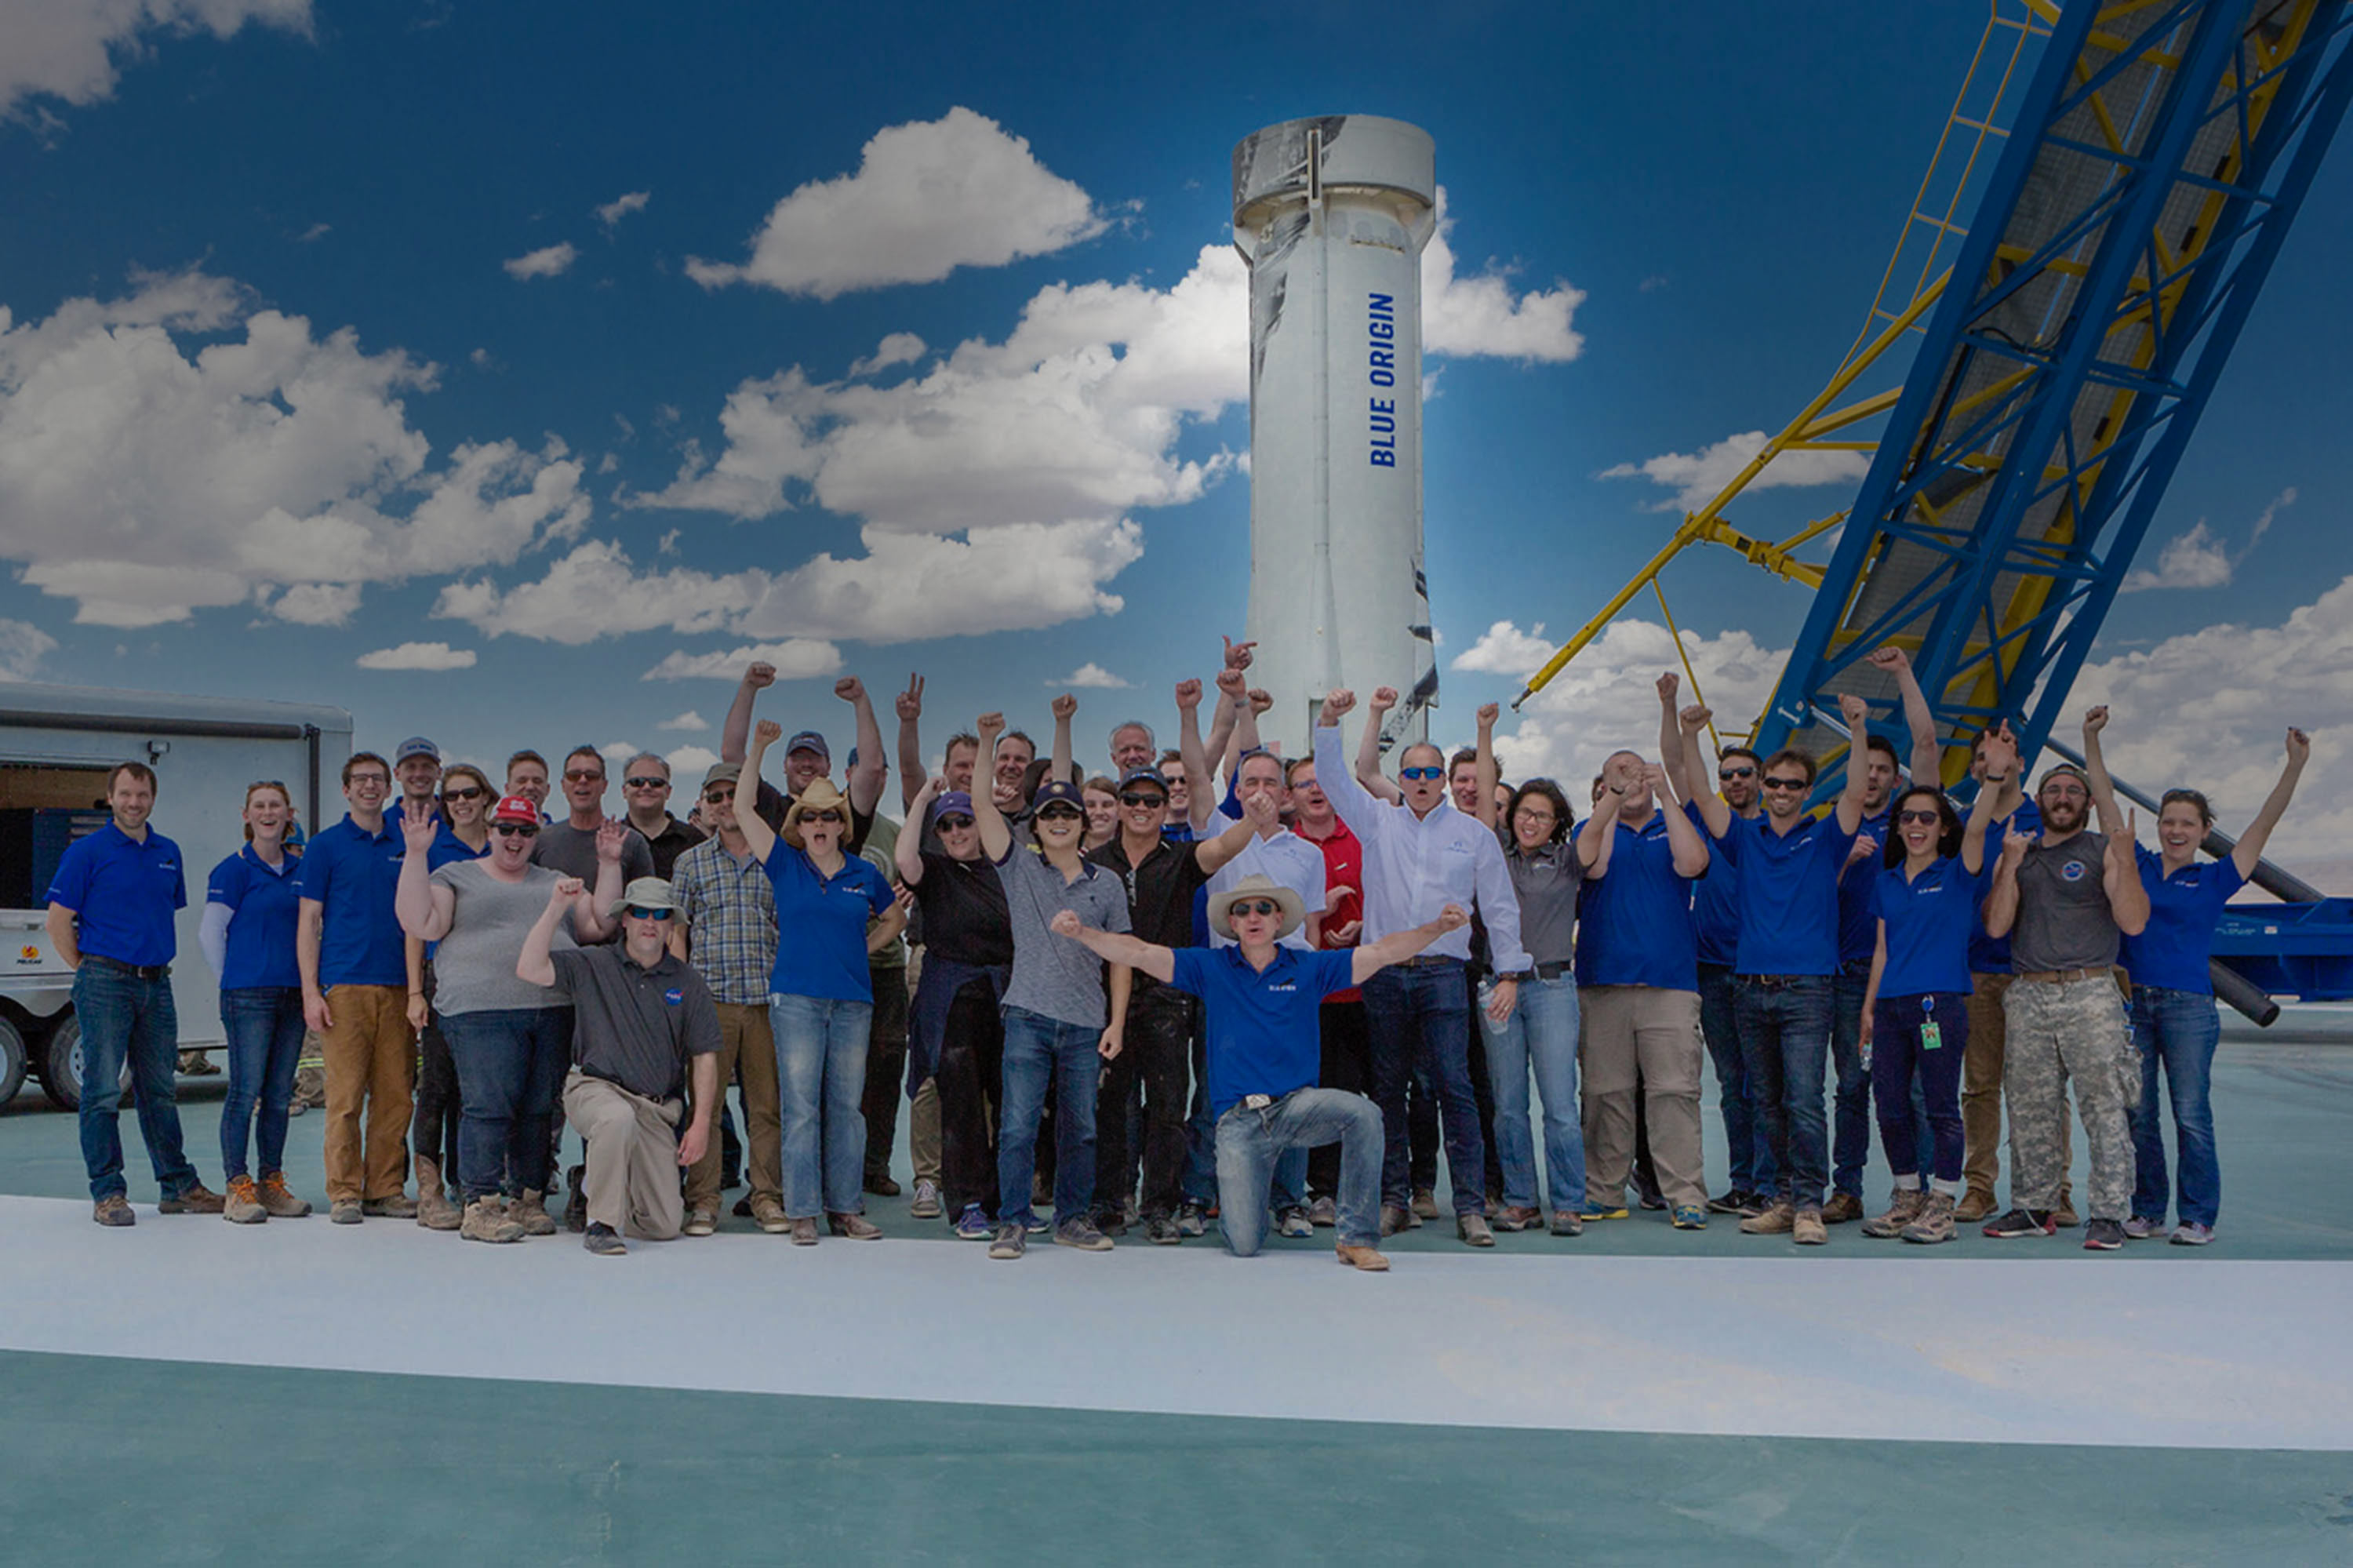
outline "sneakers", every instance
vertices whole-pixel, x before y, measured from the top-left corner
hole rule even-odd
[[[312,1205],[307,1201],[295,1196],[288,1189],[282,1172],[272,1172],[264,1176],[258,1184],[259,1200],[271,1218],[305,1218],[312,1213]]]
[[[1992,1239],[2013,1239],[2034,1235],[2048,1236],[2055,1234],[2057,1226],[2051,1212],[2014,1208],[1998,1220],[1984,1226],[1981,1234]]]
[[[967,1204],[955,1224],[954,1233],[958,1239],[972,1241],[989,1241],[996,1229],[979,1203]]]
[[[1789,1234],[1794,1229],[1795,1213],[1792,1203],[1777,1202],[1770,1207],[1742,1221],[1738,1228],[1743,1234],[1770,1235]]]
[[[1179,1207],[1175,1216],[1175,1224],[1181,1235],[1187,1238],[1204,1236],[1207,1231],[1207,1220],[1204,1206],[1191,1200],[1186,1200]]]
[[[753,1198],[747,1193],[733,1204],[731,1212],[734,1217],[744,1218],[756,1218]]]
[[[1926,1204],[1926,1192],[1920,1188],[1899,1188],[1894,1192],[1890,1207],[1881,1215],[1867,1221],[1862,1225],[1862,1234],[1875,1239],[1891,1239],[1900,1234],[1907,1225],[1919,1217]]]
[[[931,1219],[941,1217],[944,1209],[938,1185],[928,1180],[919,1179],[915,1184],[910,1213],[912,1218]]]
[[[689,1237],[708,1237],[715,1233],[717,1214],[712,1210],[696,1209],[688,1213],[681,1234]]]
[[[543,1194],[539,1190],[525,1189],[519,1199],[510,1209],[510,1214],[522,1224],[527,1235],[543,1236],[555,1234],[559,1227],[554,1219],[545,1212]],[[586,1201],[583,1197],[584,1230],[586,1224]]]
[[[230,1179],[224,1206],[224,1218],[232,1224],[249,1224],[264,1223],[269,1216],[260,1202],[256,1185],[249,1176],[241,1175]]]
[[[93,1202],[93,1222],[100,1225],[111,1227],[129,1227],[135,1224],[135,1215],[124,1194],[113,1193]]]
[[[796,1245],[811,1246],[818,1245],[818,1238],[815,1215],[790,1219],[788,1223],[788,1231],[791,1243]]]
[[[1440,1214],[1435,1202],[1434,1188],[1421,1187],[1413,1190],[1409,1205],[1412,1213],[1423,1221],[1436,1220]]]
[[[178,1193],[165,1195],[158,1204],[158,1213],[164,1214],[219,1214],[225,1211],[226,1197],[205,1188],[199,1181]]]
[[[785,1213],[779,1202],[774,1198],[763,1196],[749,1202],[749,1217],[753,1218],[763,1232],[772,1234],[782,1234],[791,1231],[793,1223]]]
[[[1497,1210],[1491,1217],[1492,1229],[1507,1233],[1515,1233],[1541,1227],[1544,1218],[1543,1212],[1538,1208],[1506,1205]]]
[[[1828,1235],[1823,1213],[1821,1210],[1808,1209],[1796,1212],[1792,1218],[1790,1237],[1796,1245],[1826,1245]]]
[[[1975,1224],[1996,1213],[1996,1202],[1990,1191],[1970,1188],[1963,1196],[1956,1206],[1953,1217],[1957,1224]]]
[[[863,1184],[864,1191],[870,1194],[885,1197],[894,1197],[900,1195],[903,1189],[886,1172],[867,1177]]]
[[[987,1255],[992,1259],[1018,1259],[1026,1254],[1026,1230],[1019,1223],[1008,1223],[997,1226]]]
[[[2126,1243],[2126,1233],[2122,1224],[2111,1218],[2094,1217],[2088,1224],[2083,1246],[2086,1250],[2114,1251],[2121,1249]]]
[[[1587,1223],[1613,1220],[1623,1220],[1629,1218],[1629,1209],[1624,1205],[1622,1195],[1614,1201],[1596,1199],[1589,1195],[1579,1215]]]
[[[877,1240],[882,1237],[882,1231],[861,1213],[828,1213],[828,1226],[829,1234],[838,1237],[858,1240]]]
[[[1337,1261],[1341,1264],[1366,1272],[1386,1272],[1390,1268],[1389,1261],[1377,1248],[1370,1246],[1356,1246],[1341,1244],[1335,1249]]]
[[[2162,1217],[2154,1220],[2134,1214],[2123,1224],[2123,1233],[2127,1239],[2136,1241],[2154,1239],[2166,1232]]]
[[[1054,1227],[1052,1223],[1040,1216],[1034,1204],[1025,1222],[1025,1229],[1028,1234],[1039,1235],[1050,1234]]]
[[[332,1224],[353,1225],[362,1223],[362,1204],[358,1199],[338,1199],[331,1201],[329,1218]]]
[[[1302,1206],[1291,1206],[1277,1215],[1276,1229],[1279,1234],[1286,1238],[1302,1239],[1312,1236],[1313,1225],[1306,1209]]]
[[[496,1244],[510,1244],[521,1241],[525,1233],[522,1224],[509,1214],[503,1202],[495,1196],[487,1195],[474,1199],[466,1205],[459,1233],[462,1239]]]
[[[1145,1223],[1145,1234],[1147,1241],[1154,1245],[1178,1245],[1184,1238],[1182,1233],[1173,1220],[1166,1216],[1155,1216]]]
[[[2172,1245],[2204,1246],[2212,1243],[2213,1232],[2211,1226],[2196,1222],[2184,1222],[2176,1228],[2169,1239]]]
[[[1729,1189],[1722,1195],[1709,1199],[1705,1207],[1712,1213],[1725,1214],[1735,1214],[1742,1213],[1747,1194],[1740,1189]]]
[[[367,1217],[404,1219],[414,1219],[417,1213],[417,1203],[402,1192],[397,1192],[390,1197],[363,1200],[361,1213]]]
[[[1657,1187],[1637,1181],[1637,1198],[1640,1207],[1647,1211],[1662,1211],[1668,1208],[1667,1201]]]
[[[1122,1206],[1114,1205],[1098,1211],[1092,1216],[1092,1222],[1104,1234],[1115,1237],[1125,1235],[1128,1226],[1125,1212]]]
[[[1917,1216],[1901,1231],[1900,1235],[1905,1242],[1922,1245],[1934,1245],[1953,1241],[1956,1234],[1956,1201],[1950,1193],[1932,1191],[1926,1194]]]
[[[1310,1204],[1307,1213],[1312,1226],[1318,1228],[1335,1228],[1336,1224],[1336,1201],[1329,1196],[1315,1198]]]
[[[1052,1237],[1055,1245],[1090,1252],[1113,1251],[1114,1245],[1112,1238],[1103,1234],[1091,1219],[1082,1218],[1055,1226]]]
[[[1677,1204],[1672,1211],[1671,1223],[1673,1228],[1681,1230],[1704,1230],[1708,1224],[1705,1208],[1697,1204]]]
[[[1482,1248],[1492,1247],[1496,1244],[1487,1221],[1483,1216],[1475,1213],[1465,1213],[1457,1215],[1458,1237],[1467,1245]]]
[[[609,1256],[625,1255],[627,1251],[626,1244],[614,1229],[599,1222],[591,1222],[586,1226],[583,1244],[585,1250],[593,1255]]]
[[[1820,1218],[1825,1224],[1845,1224],[1862,1220],[1866,1217],[1864,1207],[1859,1196],[1843,1192],[1835,1193],[1820,1211]]]
[[[1550,1217],[1549,1231],[1556,1236],[1581,1236],[1584,1226],[1582,1218],[1578,1213],[1569,1210],[1557,1210]]]

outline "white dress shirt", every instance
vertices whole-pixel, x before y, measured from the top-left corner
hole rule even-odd
[[[1285,828],[1268,838],[1253,833],[1247,847],[1211,877],[1207,885],[1209,907],[1214,911],[1222,896],[1250,874],[1261,874],[1301,895],[1305,915],[1320,915],[1326,907],[1327,865],[1320,847]],[[1197,842],[1216,838],[1234,826],[1239,820],[1219,810],[1211,814],[1206,825],[1197,832]],[[1299,927],[1282,939],[1282,945],[1311,951],[1304,918]],[[1213,948],[1236,945],[1212,920],[1210,927]]]

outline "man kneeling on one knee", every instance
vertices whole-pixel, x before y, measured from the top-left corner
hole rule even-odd
[[[515,972],[526,982],[556,988],[575,1008],[573,1061],[562,1097],[568,1119],[586,1145],[586,1250],[602,1255],[625,1252],[621,1233],[659,1241],[678,1237],[684,1218],[679,1171],[695,1164],[706,1149],[718,1093],[717,1065],[721,1033],[712,998],[702,978],[671,952],[667,940],[678,910],[668,881],[648,876],[631,881],[608,914],[621,917],[621,943],[551,953],[552,933],[567,907],[588,896],[577,878],[560,880],[525,943]],[[678,1130],[689,1058],[693,1065],[692,1117],[682,1136]]]
[[[1320,1009],[1324,997],[1356,986],[1383,967],[1412,957],[1440,936],[1469,923],[1461,906],[1449,904],[1435,920],[1352,949],[1301,950],[1277,945],[1304,919],[1301,897],[1264,875],[1253,874],[1213,900],[1210,922],[1236,942],[1235,948],[1175,949],[1085,926],[1068,909],[1056,916],[1050,928],[1112,962],[1127,964],[1204,1000],[1207,1022],[1208,1084],[1216,1128],[1216,1162],[1221,1229],[1229,1250],[1240,1257],[1257,1254],[1268,1228],[1271,1180],[1277,1157],[1285,1150],[1340,1142],[1342,1168],[1337,1201],[1337,1253],[1341,1262],[1373,1272],[1389,1266],[1377,1245],[1384,1123],[1378,1107],[1361,1095],[1316,1086],[1321,1057]]]

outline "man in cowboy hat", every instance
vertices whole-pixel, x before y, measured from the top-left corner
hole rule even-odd
[[[586,1251],[605,1256],[626,1252],[621,1232],[662,1241],[679,1236],[684,1218],[679,1171],[694,1165],[707,1147],[718,1089],[719,1023],[709,990],[698,974],[670,950],[667,938],[678,908],[669,882],[646,876],[631,881],[606,913],[620,921],[620,943],[551,952],[554,929],[565,912],[587,895],[578,879],[564,878],[552,889],[547,907],[530,932],[516,967],[517,978],[568,995],[575,1009],[573,1064],[562,1097],[567,1116],[586,1144]],[[678,1131],[689,1059],[692,1059],[692,1117],[682,1136]]]
[[[1319,1012],[1324,997],[1356,986],[1385,966],[1410,958],[1471,918],[1460,905],[1448,904],[1436,919],[1349,950],[1302,950],[1278,945],[1305,916],[1300,895],[1262,875],[1251,875],[1220,895],[1210,906],[1211,924],[1235,942],[1233,948],[1174,949],[1087,927],[1067,909],[1055,916],[1050,929],[1081,942],[1106,961],[1125,964],[1203,998],[1207,1013],[1208,1083],[1216,1140],[1221,1231],[1237,1256],[1256,1255],[1267,1230],[1269,1194],[1275,1160],[1283,1150],[1340,1141],[1342,1148],[1336,1252],[1341,1262],[1371,1272],[1388,1268],[1377,1245],[1383,1122],[1379,1108],[1359,1095],[1317,1086],[1321,1054]]]

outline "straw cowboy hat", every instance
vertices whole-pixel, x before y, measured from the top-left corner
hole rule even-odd
[[[1304,918],[1303,899],[1294,891],[1279,885],[1262,874],[1253,874],[1210,900],[1209,918],[1214,927],[1228,938],[1239,940],[1230,911],[1235,903],[1256,898],[1270,898],[1279,906],[1281,918],[1274,937],[1278,941],[1299,928]]]

